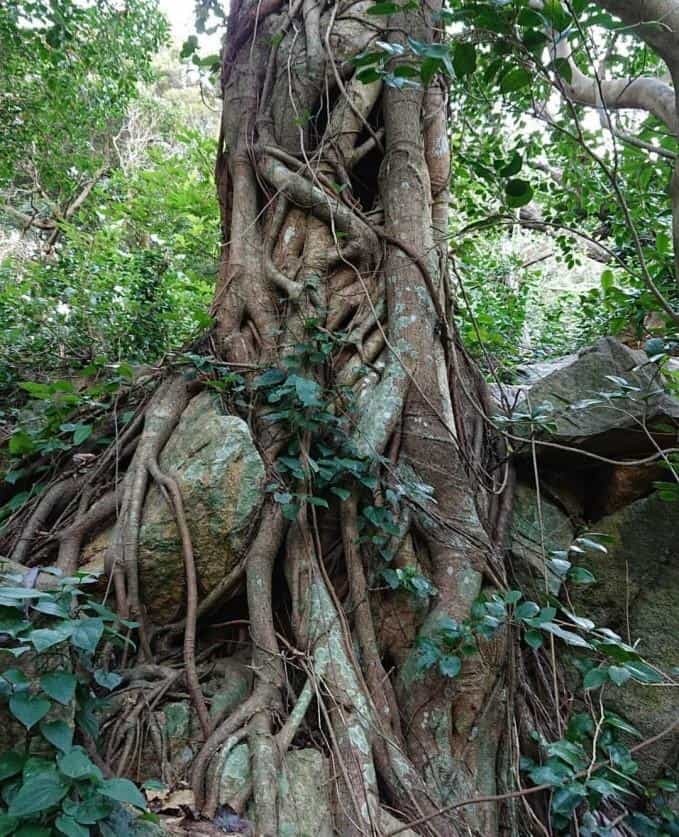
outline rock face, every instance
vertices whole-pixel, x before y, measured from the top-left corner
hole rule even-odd
[[[312,749],[290,750],[286,755],[279,773],[278,784],[279,818],[278,837],[333,837],[331,802],[329,792],[331,786],[327,758],[319,751]],[[247,744],[239,744],[230,751],[220,768],[220,804],[226,804],[239,795],[251,779],[249,748]]]
[[[279,813],[279,837],[332,837],[333,831],[329,793],[330,783],[327,757],[313,748],[289,751],[279,774],[278,789],[280,802]]]
[[[544,594],[546,570],[549,591],[557,596],[560,588],[560,580],[549,568],[545,569],[545,560],[553,550],[566,550],[573,543],[574,531],[569,517],[555,505],[543,496],[541,500],[542,534],[541,530],[536,491],[530,486],[519,484],[516,490],[510,535],[509,547],[514,571],[521,586],[532,594]]]
[[[208,594],[236,564],[245,545],[247,532],[261,506],[265,470],[246,424],[240,418],[221,414],[215,398],[206,391],[193,398],[161,453],[160,467],[176,479],[181,490],[194,551],[200,595]],[[179,616],[184,599],[184,564],[173,512],[155,484],[147,494],[139,538],[140,580],[143,598],[152,619],[162,625]],[[105,532],[84,551],[91,566],[101,561],[110,538],[110,532]]]
[[[597,522],[597,530],[613,537],[607,554],[590,553],[587,562],[597,578],[597,583],[582,591],[573,593],[575,609],[600,625],[611,628],[627,641],[639,641],[638,650],[646,660],[668,672],[679,666],[679,552],[677,542],[679,527],[679,504],[665,502],[655,493]],[[636,726],[645,737],[659,732],[676,720],[679,706],[676,689],[663,687],[640,687],[629,682],[620,688],[607,688],[606,701],[608,706]],[[679,764],[679,730],[660,741],[641,760],[646,776],[658,771],[653,768],[670,767]]]
[[[634,350],[607,336],[592,346],[561,360],[545,377],[539,378],[537,373],[525,380],[531,386],[521,396],[513,412],[519,422],[522,414],[533,412],[541,405],[548,405],[544,420],[551,425],[545,435],[548,439],[562,444],[577,445],[601,452],[617,452],[631,458],[637,450],[647,450],[650,446],[648,437],[641,424],[652,425],[664,423],[662,434],[669,442],[676,437],[679,424],[679,403],[663,391],[658,379],[658,368],[649,362],[646,353]],[[518,429],[519,435],[526,435],[527,431]]]

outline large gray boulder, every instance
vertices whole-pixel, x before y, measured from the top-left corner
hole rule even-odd
[[[551,552],[567,550],[574,540],[574,529],[569,516],[556,505],[542,495],[539,509],[537,494],[534,488],[520,483],[516,489],[509,538],[509,547],[513,570],[520,585],[526,592],[538,596],[545,593],[545,584],[550,593],[558,596],[561,580],[549,567],[547,563]]]
[[[679,425],[679,402],[664,391],[657,366],[649,362],[646,352],[632,350],[613,338],[606,337],[589,347],[554,364],[545,376],[528,375],[524,378],[526,386],[512,412],[516,422],[514,434],[525,437],[538,428],[540,438],[565,445],[581,447],[601,453],[623,453],[628,458],[653,448],[645,428],[652,429],[655,437],[670,444],[676,439]],[[527,415],[541,414],[541,428],[530,427]],[[546,449],[540,445],[540,454],[545,455]]]
[[[183,499],[194,552],[199,587],[202,595],[209,593],[236,565],[246,545],[248,532],[263,503],[264,465],[251,437],[247,424],[238,417],[222,414],[215,396],[205,391],[192,399],[161,453],[160,464],[162,469],[177,480]],[[173,512],[156,485],[152,485],[146,498],[139,536],[139,565],[143,599],[152,619],[162,624],[172,621],[180,614],[184,599],[184,564],[180,541]],[[103,564],[103,557],[111,536],[110,529],[92,542],[85,550],[85,559],[90,569]]]
[[[574,588],[571,593],[576,612],[593,620],[597,625],[611,628],[625,640],[637,644],[638,651],[648,661],[668,673],[679,666],[679,548],[676,543],[679,530],[679,504],[665,502],[654,493],[597,522],[597,530],[611,536],[612,542],[607,545],[607,554],[589,553],[587,562],[598,581],[585,589]],[[629,682],[619,688],[612,686],[606,689],[606,704],[638,728],[644,737],[654,735],[669,726],[679,715],[679,699],[676,688],[660,686],[641,686]],[[679,763],[679,730],[658,742],[641,759],[645,775],[649,776],[664,767],[671,767]]]

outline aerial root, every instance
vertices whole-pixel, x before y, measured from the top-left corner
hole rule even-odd
[[[148,632],[142,611],[139,589],[138,540],[150,470],[186,407],[190,397],[186,382],[180,375],[167,380],[157,389],[146,408],[143,429],[130,466],[123,481],[120,511],[112,542],[107,555],[106,568],[108,574],[113,576],[117,609],[120,616],[124,618],[130,617],[139,623],[139,633],[141,652],[148,659],[152,659]]]
[[[11,556],[11,560],[18,564],[24,564],[35,537],[46,524],[52,512],[57,505],[67,503],[77,492],[77,481],[73,476],[54,483],[44,492],[37,505],[18,537]]]
[[[215,728],[204,743],[193,764],[192,773],[192,785],[196,807],[209,815],[205,808],[206,799],[205,780],[207,770],[211,759],[219,747],[223,744],[236,732],[247,725],[252,717],[258,712],[271,709],[267,702],[268,694],[258,685],[248,698],[237,709]]]
[[[176,480],[161,471],[155,456],[150,456],[148,466],[150,474],[159,485],[167,491],[172,505],[181,539],[185,568],[187,600],[183,648],[187,685],[206,740],[211,732],[211,723],[198,677],[195,652],[196,642],[196,628],[198,597],[198,590],[194,554],[180,490]]]

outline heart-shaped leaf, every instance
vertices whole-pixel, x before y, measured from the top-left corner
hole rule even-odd
[[[37,723],[48,713],[52,703],[47,699],[31,695],[25,692],[21,692],[13,695],[10,699],[9,706],[11,713],[16,718],[25,726],[29,729]]]

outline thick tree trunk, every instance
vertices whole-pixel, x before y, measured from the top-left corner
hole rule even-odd
[[[395,53],[408,35],[426,43],[437,41],[436,3],[386,17],[366,14],[370,3],[292,2],[289,7],[274,2],[236,3],[232,7],[222,66],[224,104],[217,177],[225,237],[220,283],[213,308],[223,358],[264,368],[281,364],[309,328],[349,334],[328,364],[310,364],[305,371],[330,391],[340,383],[353,388],[353,442],[398,495],[407,480],[431,486],[433,499],[401,503],[402,542],[415,543],[415,556],[438,591],[426,615],[402,614],[426,637],[445,616],[462,621],[486,584],[503,582],[496,556],[504,496],[488,469],[496,453],[483,421],[487,405],[482,382],[451,332],[446,271],[449,157],[446,129],[446,92],[440,82],[399,87],[359,81],[353,59],[380,41],[393,43]],[[292,618],[297,647],[310,655],[311,674],[324,698],[338,765],[337,825],[341,834],[379,834],[381,802],[399,811],[405,820],[425,820],[422,829],[435,834],[499,834],[497,805],[481,803],[439,815],[438,809],[467,798],[495,794],[497,756],[507,698],[503,672],[505,640],[495,641],[467,661],[456,680],[417,672],[417,648],[411,641],[400,648],[382,648],[373,623],[380,619],[378,598],[369,593],[381,561],[357,542],[357,504],[367,500],[355,491],[340,509],[349,594],[345,602],[328,576],[314,506],[303,504],[287,534],[282,558],[292,598]],[[267,764],[271,759],[272,722],[258,706],[251,725],[258,831],[276,832],[276,806]],[[252,623],[253,639],[271,658],[258,667],[258,691],[281,689],[281,675],[271,661],[278,653],[272,617]],[[260,436],[271,467],[281,446],[280,434],[260,416]],[[261,608],[271,611],[270,584],[263,582]],[[387,675],[385,653],[400,664]],[[309,454],[310,434],[304,434],[301,450]],[[262,571],[251,563],[247,575]]]

